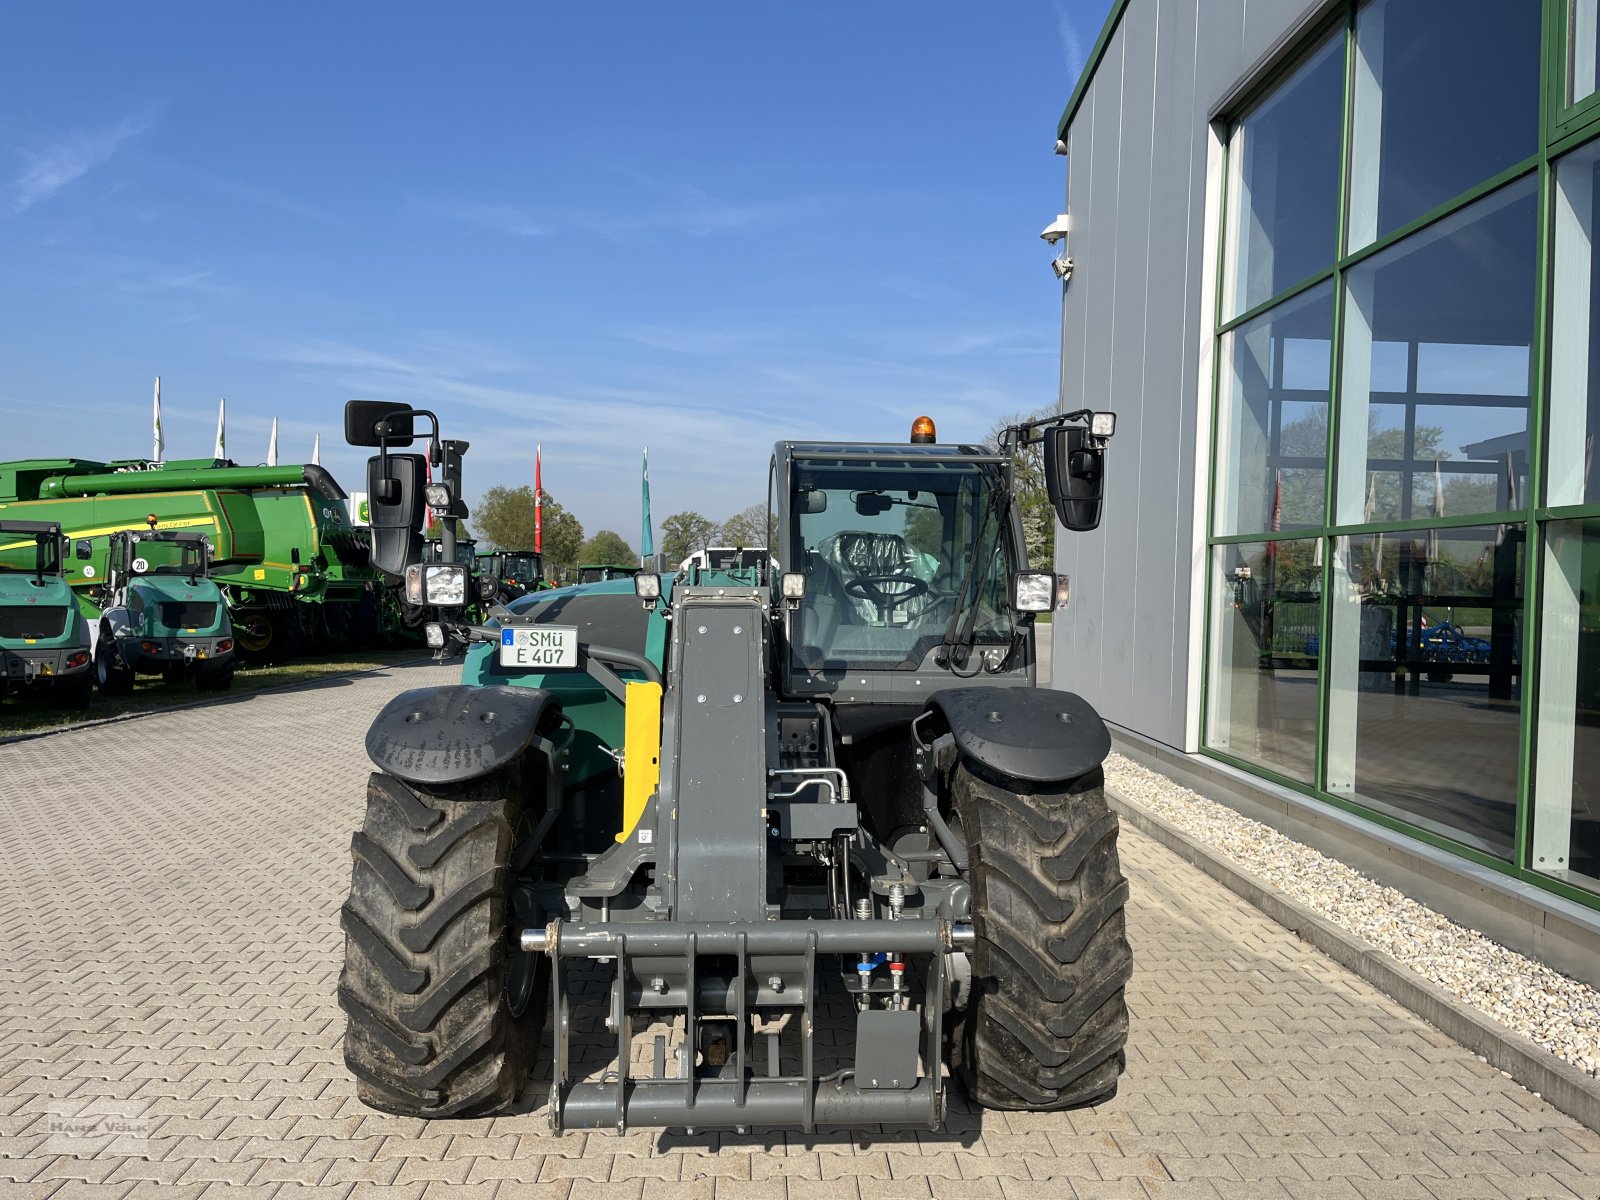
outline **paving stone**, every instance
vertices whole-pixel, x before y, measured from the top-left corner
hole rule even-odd
[[[1084,1200],[1089,1197],[1363,1200],[1378,1197],[1598,1200],[1600,1141],[1146,838],[1125,828],[1119,843],[1131,886],[1127,925],[1136,956],[1127,1074],[1116,1099],[1097,1109],[1058,1113],[980,1113],[954,1088],[941,1131],[548,1133],[546,1056],[518,1112],[490,1119],[429,1122],[377,1113],[360,1105],[342,1061],[343,1016],[336,1003],[350,832],[360,823],[367,763],[361,744],[371,716],[400,689],[454,680],[454,666],[385,669],[344,683],[86,729],[0,747],[0,794],[7,797],[8,837],[30,851],[0,860],[0,1195],[66,1200],[70,1195],[391,1200],[587,1200],[588,1196],[730,1200]],[[149,1127],[65,1145],[48,1129],[52,1118],[129,1114]],[[595,976],[574,1027],[597,1038],[603,983]],[[215,773],[208,748],[227,743],[248,770]],[[820,1041],[829,1049],[849,1037],[823,1020]]]

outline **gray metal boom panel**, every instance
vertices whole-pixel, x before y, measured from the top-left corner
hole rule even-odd
[[[682,922],[762,921],[767,918],[766,725],[766,600],[764,591],[741,588],[688,588],[673,605],[673,645],[664,726],[670,740],[663,748],[663,801],[659,813],[675,857],[672,918]]]

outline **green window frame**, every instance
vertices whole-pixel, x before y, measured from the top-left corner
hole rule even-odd
[[[1306,29],[1292,53],[1242,93],[1235,107],[1216,124],[1221,138],[1223,194],[1215,219],[1215,291],[1212,296],[1211,457],[1207,504],[1201,704],[1201,753],[1319,801],[1589,907],[1600,909],[1600,889],[1574,885],[1532,869],[1534,754],[1540,697],[1541,587],[1547,570],[1546,525],[1600,516],[1600,503],[1546,507],[1544,479],[1551,365],[1555,159],[1600,135],[1600,77],[1594,93],[1567,104],[1579,5],[1593,5],[1595,26],[1600,26],[1600,0],[1541,0],[1539,136],[1535,152],[1367,245],[1349,250],[1356,19],[1365,0],[1343,0],[1325,19]],[[1509,861],[1327,788],[1331,670],[1319,669],[1315,772],[1309,784],[1207,744],[1211,717],[1217,597],[1225,581],[1214,578],[1219,547],[1260,543],[1265,539],[1321,539],[1322,596],[1333,595],[1337,538],[1413,531],[1465,529],[1497,522],[1526,529],[1520,618],[1523,652],[1514,844]],[[1367,261],[1498,191],[1530,178],[1537,191],[1537,235],[1533,265],[1535,284],[1528,403],[1527,484],[1517,505],[1494,512],[1338,525],[1335,505],[1347,296],[1346,275]],[[1229,333],[1330,280],[1335,294],[1323,525],[1276,534],[1262,530],[1217,533],[1219,456],[1224,440],[1224,341]],[[1232,195],[1226,185],[1234,124],[1292,74],[1333,31],[1343,31],[1345,64],[1345,103],[1340,155],[1338,258],[1250,309],[1232,315],[1225,310]],[[1324,601],[1320,646],[1333,647],[1333,604]]]

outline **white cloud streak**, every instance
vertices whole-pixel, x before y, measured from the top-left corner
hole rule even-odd
[[[4,197],[3,207],[15,216],[46,200],[112,158],[124,143],[148,129],[154,122],[154,114],[146,112],[126,118],[111,127],[94,130],[78,130],[65,135],[40,150],[23,152],[23,169],[0,193]]]

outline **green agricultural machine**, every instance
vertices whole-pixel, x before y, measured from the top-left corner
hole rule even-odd
[[[380,576],[367,565],[366,532],[349,524],[344,492],[328,472],[317,465],[239,467],[226,460],[200,459],[154,464],[138,460],[103,463],[75,459],[0,461],[0,517],[58,521],[69,540],[67,581],[84,599],[105,580],[111,535],[123,529],[148,529],[151,516],[163,530],[200,530],[212,540],[217,559],[231,563],[216,578],[224,593],[242,658],[273,662],[293,655],[307,644],[358,645],[376,640],[393,604],[385,606]]]
[[[551,1062],[547,1112],[554,1129],[940,1126],[946,1107],[946,1071],[981,1106],[1040,1111],[1098,1103],[1114,1094],[1124,1063],[1130,971],[1115,817],[1102,792],[1109,731],[1083,698],[1035,686],[1035,617],[1064,601],[1064,580],[1029,568],[1014,490],[1014,453],[1042,441],[1050,497],[1068,529],[1095,528],[1112,413],[1077,412],[1008,429],[1002,451],[938,443],[925,417],[908,444],[779,442],[770,463],[770,500],[777,545],[753,561],[535,593],[493,610],[486,624],[440,620],[429,634],[466,652],[461,684],[406,691],[380,711],[365,741],[372,764],[364,826],[355,834],[339,999],[347,1015],[345,1057],[365,1104],[426,1119],[495,1112],[518,1101],[543,1041]],[[442,611],[458,610],[469,593],[460,566],[419,563],[421,455],[402,453],[424,426],[434,464],[454,458],[427,499],[443,515],[460,497],[460,443],[441,442],[433,413],[358,401],[346,408],[347,439],[378,448],[369,472],[391,515],[374,526],[373,559]]]
[[[576,569],[578,585],[629,579],[638,574],[643,568],[635,564],[599,563],[579,564]]]
[[[66,543],[58,523],[0,519],[0,604],[0,695],[7,691],[51,697],[75,707],[88,707],[92,691],[91,634],[64,574]]]
[[[543,578],[542,555],[535,551],[498,549],[477,552],[478,570],[496,581],[495,598],[504,601],[515,599],[533,591],[549,587]]]
[[[193,681],[200,690],[228,690],[235,674],[235,638],[221,590],[211,574],[214,567],[207,533],[197,530],[151,530],[143,532],[124,530],[110,534],[106,578],[94,595],[100,609],[94,653],[95,676],[101,691],[109,695],[129,695],[139,674],[161,675],[167,683]]]

